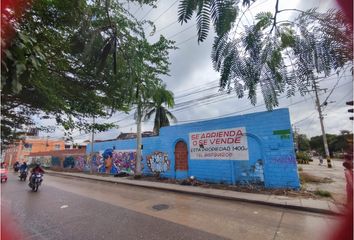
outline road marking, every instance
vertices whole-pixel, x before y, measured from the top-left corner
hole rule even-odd
[[[59,208],[63,209],[68,207],[68,205],[63,205]]]

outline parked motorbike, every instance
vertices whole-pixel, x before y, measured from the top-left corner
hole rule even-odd
[[[41,184],[43,180],[43,175],[40,173],[36,173],[31,176],[29,185],[32,190],[32,191],[37,192],[39,187]]]
[[[7,182],[8,177],[7,176],[7,170],[3,167],[4,168],[0,168],[1,184],[4,180],[4,182]]]
[[[19,177],[21,182],[23,179],[23,181],[27,181],[26,180],[28,173],[28,171],[27,170],[23,170],[21,171]]]

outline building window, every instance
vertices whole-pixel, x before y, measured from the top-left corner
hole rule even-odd
[[[60,150],[60,144],[55,144],[54,146],[54,150]]]
[[[24,144],[22,149],[25,151],[30,152],[32,151],[32,144],[26,143]]]

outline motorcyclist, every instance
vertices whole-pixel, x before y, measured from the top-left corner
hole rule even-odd
[[[34,168],[32,169],[31,169],[30,184],[29,182],[30,186],[33,184],[35,177],[35,176],[37,173],[44,174],[44,170],[41,167],[39,163],[36,163]]]
[[[17,172],[20,164],[18,161],[16,161],[13,166],[14,171]]]
[[[20,169],[19,167],[20,172],[27,171],[28,170],[28,166],[26,162],[23,162],[20,167]]]
[[[26,181],[27,176],[28,166],[26,162],[24,162],[20,165],[19,169],[20,173],[20,177],[21,181],[23,177]]]

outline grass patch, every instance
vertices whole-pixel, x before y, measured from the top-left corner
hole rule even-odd
[[[326,178],[328,177],[323,178],[312,175],[304,172],[301,172],[299,173],[300,179],[301,184],[308,183],[313,183],[317,184],[322,183],[331,183],[334,181],[330,178]]]
[[[302,184],[307,183],[321,183],[323,182],[321,178],[307,173],[301,172],[300,174],[299,172],[300,178],[300,180]]]
[[[327,191],[323,190],[321,190],[317,189],[314,193],[316,195],[323,197],[332,197],[331,193]]]
[[[300,165],[300,167],[298,167],[298,171],[303,171],[303,169]]]

